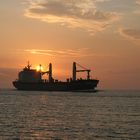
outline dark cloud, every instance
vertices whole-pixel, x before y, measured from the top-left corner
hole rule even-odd
[[[120,32],[121,35],[127,38],[134,40],[140,40],[140,29],[121,29]]]
[[[61,16],[59,17],[64,16],[64,17],[67,16],[73,18],[77,18],[90,20],[94,20],[99,21],[97,20],[104,21],[111,20],[115,14],[113,13],[109,13],[98,11],[95,10],[95,7],[94,7],[91,9],[84,9],[84,7],[75,5],[71,3],[63,3],[59,1],[46,1],[46,3],[42,3],[38,4],[38,6],[37,7],[33,7],[29,9],[29,12],[39,14],[46,15],[50,15]]]
[[[111,12],[100,11],[96,9],[96,3],[98,2],[102,2],[107,1],[109,0],[82,0],[76,1],[72,0],[68,1],[64,0],[45,0],[41,2],[39,2],[31,3],[29,8],[27,9],[25,14],[27,17],[34,18],[47,22],[52,23],[60,23],[63,25],[67,25],[67,26],[76,28],[77,27],[85,29],[92,32],[101,31],[105,29],[109,24],[115,21],[119,17],[117,13]]]

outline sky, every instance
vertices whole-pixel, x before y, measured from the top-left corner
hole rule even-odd
[[[40,64],[47,70],[48,65],[51,61],[53,65],[53,74],[55,79],[61,79],[63,80],[72,75],[72,62],[74,61],[92,70],[92,77],[100,80],[98,88],[101,89],[140,89],[140,0],[1,0],[0,3],[0,88],[13,88],[12,83],[13,80],[17,79],[18,73],[27,63],[29,60],[33,68]],[[86,76],[82,74],[78,73],[78,76]]]

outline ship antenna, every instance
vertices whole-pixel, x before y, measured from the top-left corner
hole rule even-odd
[[[27,65],[27,69],[30,69],[31,66],[29,61],[27,62],[28,64]]]

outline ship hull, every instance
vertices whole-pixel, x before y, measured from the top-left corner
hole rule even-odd
[[[46,82],[30,83],[17,81],[13,81],[13,84],[16,89],[21,90],[25,90],[40,91],[68,91],[89,90],[94,90],[97,85],[99,81],[100,80],[76,80],[78,81],[66,82],[55,82],[49,83],[51,82]]]

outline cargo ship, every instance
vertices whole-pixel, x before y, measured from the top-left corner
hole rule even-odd
[[[99,82],[99,80],[97,79],[91,79],[90,74],[91,70],[89,69],[87,69],[81,66],[81,69],[77,69],[77,65],[80,65],[75,62],[73,62],[72,74],[72,78],[69,78],[64,81],[55,80],[53,77],[52,72],[52,65],[50,62],[49,66],[48,71],[42,71],[42,67],[40,64],[39,69],[40,70],[32,69],[31,70],[31,66],[28,61],[28,64],[23,70],[19,72],[18,77],[18,79],[14,81],[13,82],[14,87],[18,90],[24,90],[41,91],[81,91],[92,90],[94,91],[97,86]],[[87,78],[85,79],[79,78],[81,79],[77,79],[77,73],[80,72],[86,72],[87,74]],[[48,75],[48,79],[44,79],[41,77],[46,74]]]

